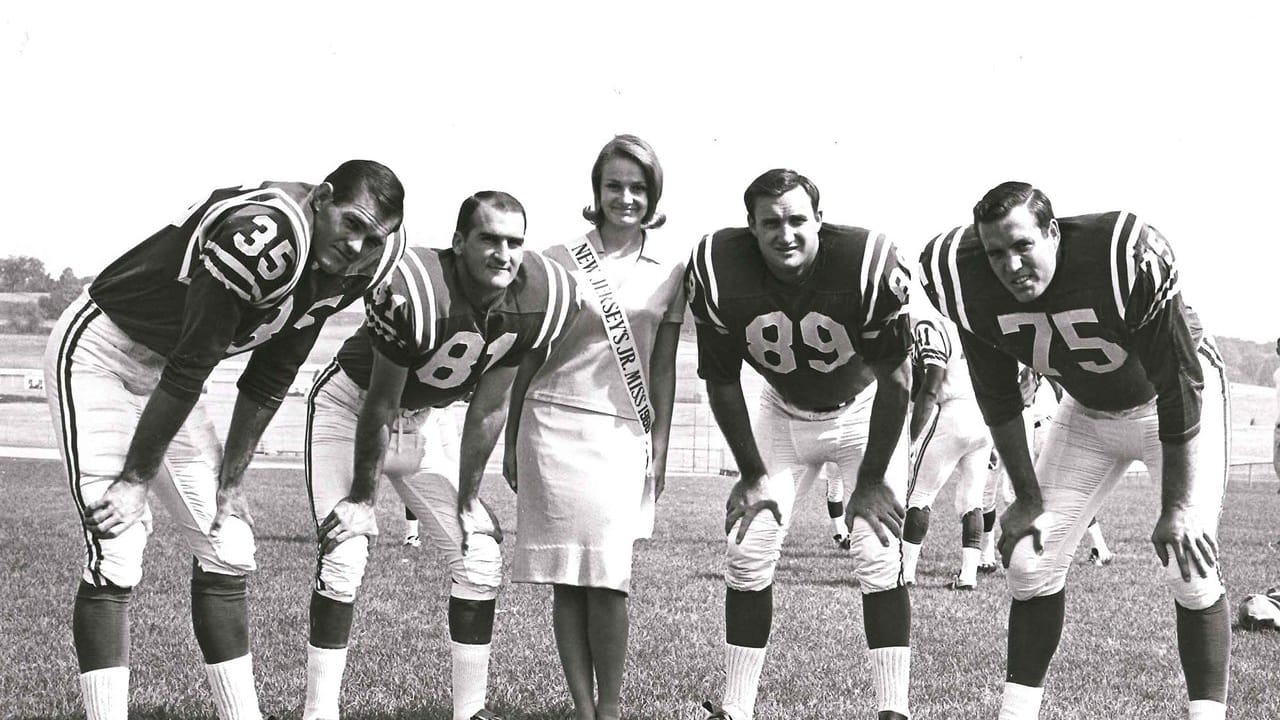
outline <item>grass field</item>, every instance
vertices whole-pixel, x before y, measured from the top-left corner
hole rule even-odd
[[[1180,718],[1185,707],[1173,632],[1172,603],[1160,580],[1147,537],[1156,512],[1158,487],[1142,479],[1122,485],[1101,516],[1118,561],[1105,569],[1077,563],[1069,587],[1067,630],[1050,675],[1042,718]],[[729,483],[722,478],[678,477],[669,481],[654,539],[637,545],[630,650],[624,693],[625,717],[637,720],[702,719],[695,706],[704,698],[718,699],[723,680],[722,507]],[[0,460],[0,482],[10,499],[0,507],[0,561],[9,599],[0,610],[0,715],[7,718],[82,718],[69,625],[81,549],[73,507],[57,462]],[[857,590],[849,584],[848,558],[830,543],[820,491],[800,501],[797,521],[777,574],[775,629],[756,717],[822,720],[874,716]],[[345,718],[448,718],[448,656],[445,623],[446,576],[433,550],[400,547],[400,507],[385,487],[378,508],[385,538],[374,550],[356,622],[344,696]],[[913,593],[914,649],[912,704],[916,719],[995,717],[1002,677],[1008,596],[1001,574],[984,580],[976,592],[957,594],[943,588],[958,556],[958,524],[937,512]],[[314,562],[313,535],[301,470],[252,471],[260,571],[251,578],[252,637],[262,706],[265,712],[295,717],[303,696],[307,601]],[[178,547],[175,527],[161,509],[133,607],[133,718],[210,718],[213,712],[188,616],[189,561]],[[550,591],[543,586],[507,586],[499,602],[492,670],[491,704],[508,719],[568,718],[570,709],[550,631]],[[1240,485],[1229,490],[1221,535],[1233,606],[1247,593],[1280,583],[1277,515],[1280,502],[1273,485]],[[1280,718],[1280,634],[1237,631],[1231,686],[1232,718]],[[513,533],[515,499],[500,480],[489,478],[484,493]],[[950,508],[948,489],[935,506]]]

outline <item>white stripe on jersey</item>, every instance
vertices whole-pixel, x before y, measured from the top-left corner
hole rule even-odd
[[[703,291],[703,304],[706,308],[708,317],[720,331],[727,332],[727,328],[714,309],[718,304],[718,285],[712,260],[712,234],[707,234],[700,245],[703,257],[701,265],[695,264],[695,275]]]
[[[426,269],[416,253],[406,252],[403,260],[400,264],[410,295],[410,301],[413,311],[415,347],[425,350],[435,349],[434,329],[436,314],[434,291]]]
[[[869,229],[867,238],[869,242],[864,248],[864,269],[868,264],[868,255],[873,252],[876,254],[875,267],[869,277],[870,285],[864,283],[863,288],[864,307],[866,311],[863,321],[863,327],[870,325],[873,319],[878,298],[880,279],[883,273],[889,253],[886,240],[883,235]],[[863,333],[863,337],[871,337],[868,333]]]
[[[203,255],[204,265],[210,274],[224,286],[246,302],[254,303],[251,292],[255,285],[255,277],[237,258],[229,254],[222,248],[215,245],[207,249]],[[246,291],[241,284],[226,276],[222,273],[219,265],[209,260],[209,255],[216,255],[220,264],[233,272],[249,287],[251,291]]]
[[[560,305],[558,309],[558,318],[555,328],[547,342],[554,342],[561,334],[565,326],[570,310],[570,302],[573,288],[570,283],[568,272],[562,265],[555,261],[547,260],[554,269],[560,285],[563,289],[560,296]]]
[[[951,243],[947,260],[949,273],[953,279],[954,295],[954,300],[957,316],[954,320],[967,330],[972,331],[972,326],[967,315],[963,298],[963,287],[958,269],[958,249],[966,227],[962,226],[952,233],[952,237],[955,241]]]
[[[543,323],[532,347],[537,348],[543,347],[543,343],[547,340],[549,330],[553,321],[553,313],[557,305],[562,300],[557,296],[561,290],[558,284],[558,277],[550,262],[539,253],[538,258],[542,263],[547,280],[547,303],[544,313]]]
[[[368,289],[372,289],[381,283],[394,269],[406,252],[408,245],[406,228],[402,225],[397,231],[390,234],[384,244],[383,252],[378,265]]]

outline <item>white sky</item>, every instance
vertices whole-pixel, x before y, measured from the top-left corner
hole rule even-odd
[[[1005,179],[1026,179],[1048,192],[1060,216],[1127,208],[1163,230],[1179,255],[1186,295],[1216,333],[1261,341],[1280,335],[1280,251],[1265,219],[1280,195],[1277,11],[1268,4],[1082,3],[877,3],[875,8],[803,2],[453,3],[447,8],[380,2],[75,3],[48,1],[6,3],[0,11],[0,196],[4,202],[0,253],[39,256],[55,276],[66,265],[82,275],[95,272],[216,187],[266,179],[314,181],[351,156],[378,159],[396,170],[407,187],[407,222],[417,243],[446,243],[461,199],[477,189],[504,188],[528,207],[530,246],[541,247],[584,231],[579,209],[590,201],[589,169],[600,146],[615,133],[632,132],[652,142],[668,176],[662,208],[671,218],[657,239],[687,245],[708,230],[744,223],[741,191],[762,170],[786,165],[812,177],[822,190],[826,220],[885,229],[907,251],[961,222],[986,189]]]

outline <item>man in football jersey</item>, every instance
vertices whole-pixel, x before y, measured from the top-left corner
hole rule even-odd
[[[193,558],[191,587],[192,619],[219,716],[225,720],[259,718],[248,639],[245,575],[255,567],[251,522],[242,479],[262,432],[277,409],[328,316],[356,300],[383,279],[402,253],[403,188],[393,172],[376,162],[355,160],[342,164],[319,185],[275,182],[217,190],[107,267],[63,315],[50,338],[44,365],[50,410],[83,526],[85,560],[72,619],[83,700],[89,720],[126,718],[129,680],[129,600],[141,576],[143,550],[151,529],[149,490],[169,509]],[[224,450],[200,400],[205,378],[224,356],[251,351],[242,375]]]
[[[721,706],[705,703],[713,719],[751,720],[772,622],[774,570],[790,523],[798,479],[811,480],[824,462],[834,462],[853,491],[845,507],[855,576],[863,595],[864,624],[881,719],[907,717],[910,602],[901,575],[899,540],[906,486],[906,444],[899,442],[908,404],[910,334],[903,311],[909,278],[892,244],[877,232],[822,223],[817,186],[794,171],[777,169],[761,174],[744,192],[748,228],[723,230],[703,239],[693,253],[687,273],[690,304],[697,323],[699,374],[706,382],[711,408],[742,473],[727,501],[726,626],[727,680]],[[767,380],[754,429],[750,423],[739,379],[744,359]]]
[[[927,533],[933,499],[950,478],[955,477],[955,506],[962,525],[962,560],[960,570],[948,587],[957,590],[972,590],[976,588],[983,534],[983,496],[987,478],[986,468],[991,450],[991,441],[974,398],[964,357],[956,343],[956,332],[950,322],[921,306],[912,318],[913,330],[912,362],[916,375],[922,378],[918,387],[912,388],[915,395],[909,427],[911,442],[911,464],[906,516],[902,536],[903,576],[906,583],[913,584],[923,541]]]
[[[1000,718],[1010,720],[1038,717],[1046,672],[1062,632],[1069,561],[1089,522],[1132,461],[1141,459],[1162,484],[1161,513],[1151,537],[1175,601],[1179,648],[1193,720],[1224,717],[1230,649],[1230,619],[1217,562],[1216,527],[1225,486],[1227,462],[1226,385],[1220,357],[1180,294],[1175,259],[1162,234],[1126,211],[1055,219],[1048,197],[1027,183],[1007,182],[993,189],[974,207],[974,225],[953,230],[930,241],[922,255],[924,287],[932,302],[958,324],[978,401],[1015,489],[1015,499],[1002,516],[1001,550],[1012,595],[1006,676]],[[1060,384],[1065,392],[1039,459],[1033,466],[1024,432],[1017,366],[1020,361]]]
[[[485,707],[489,653],[502,564],[499,526],[477,496],[483,470],[505,421],[508,396],[517,365],[527,353],[544,351],[561,331],[577,297],[564,268],[523,248],[526,216],[522,204],[506,192],[485,191],[468,197],[461,206],[450,249],[410,248],[390,279],[367,304],[366,323],[343,345],[308,399],[307,480],[321,544],[311,603],[305,720],[339,718],[339,695],[356,599],[368,557],[369,538],[378,534],[374,513],[378,476],[385,473],[407,507],[419,518],[421,530],[448,563],[451,576],[448,617],[451,640],[453,720],[480,720],[494,717]],[[461,437],[431,417],[472,391]]]

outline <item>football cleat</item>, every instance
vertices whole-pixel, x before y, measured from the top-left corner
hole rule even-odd
[[[1280,590],[1271,587],[1266,594],[1253,594],[1248,596],[1240,606],[1238,612],[1238,621],[1241,628],[1249,630],[1262,630],[1267,629],[1280,630]]]
[[[1114,559],[1114,554],[1108,551],[1104,554],[1100,553],[1099,549],[1095,547],[1096,548],[1091,548],[1089,555],[1089,562],[1096,566],[1105,566],[1111,564]]]
[[[966,583],[961,581],[959,575],[954,575],[948,585],[948,589],[956,591],[972,591],[976,589],[976,583]]]
[[[851,534],[833,534],[833,539],[839,549],[847,551],[851,549],[852,541]]]
[[[907,720],[906,716],[894,711],[885,710],[879,712],[878,715],[877,720]]]
[[[992,574],[998,571],[999,566],[997,562],[991,561],[993,562],[986,562],[980,563],[977,569],[979,574]]]
[[[481,709],[470,718],[470,720],[502,720],[502,718],[487,709]]]
[[[710,701],[703,701],[702,706],[709,714],[706,720],[733,720],[731,716],[724,710]]]
[[[421,548],[421,541],[419,536],[415,534],[406,536],[403,541],[403,545],[408,547],[417,548]]]

